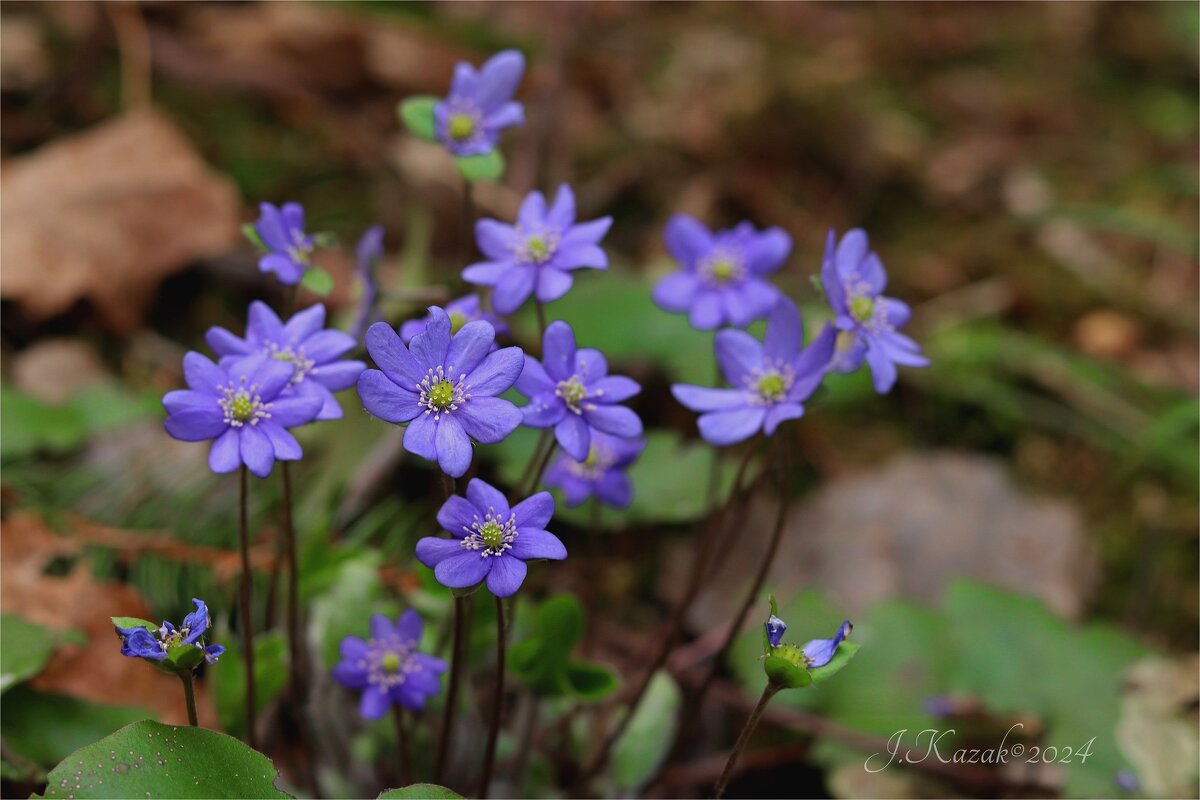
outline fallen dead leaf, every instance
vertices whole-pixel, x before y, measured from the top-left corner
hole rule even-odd
[[[6,231],[0,246],[0,297],[15,300],[34,321],[61,314],[82,298],[91,302],[107,325],[121,333],[133,329],[161,280],[197,259],[217,255],[228,249],[238,237],[238,200],[232,183],[206,166],[174,123],[153,110],[138,110],[119,116],[82,133],[56,141],[6,164],[0,184],[0,226]]]

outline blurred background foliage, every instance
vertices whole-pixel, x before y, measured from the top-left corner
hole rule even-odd
[[[1197,6],[1185,3],[934,4],[119,4],[6,2],[0,12],[4,179],[0,418],[4,529],[4,633],[4,778],[30,787],[70,750],[147,713],[179,723],[173,687],[122,662],[104,625],[110,612],[178,619],[197,595],[218,610],[229,656],[201,687],[207,721],[236,734],[241,690],[232,633],[235,486],[204,469],[204,448],[172,442],[161,432],[160,394],[180,384],[179,359],[216,323],[238,331],[249,299],[274,296],[237,231],[262,200],[303,202],[313,228],[335,232],[342,244],[319,261],[336,279],[327,303],[347,326],[357,294],[351,247],[370,223],[386,226],[385,313],[393,324],[458,291],[457,271],[474,257],[450,158],[401,132],[394,106],[408,94],[444,93],[454,62],[517,46],[528,56],[527,126],[506,135],[507,178],[476,193],[482,215],[510,218],[525,191],[571,182],[584,217],[613,214],[610,273],[588,275],[549,311],[646,388],[635,404],[650,430],[629,510],[561,509],[557,520],[574,558],[534,576],[529,599],[560,590],[580,596],[587,617],[579,651],[631,680],[681,575],[675,567],[710,499],[704,495],[713,456],[667,391],[672,381],[711,382],[711,338],[651,305],[648,287],[671,266],[660,239],[668,216],[683,210],[721,227],[745,218],[790,231],[796,248],[778,279],[816,327],[825,312],[811,283],[828,228],[866,227],[934,367],[904,372],[893,396],[877,398],[864,374],[831,377],[795,434],[807,465],[795,481],[794,547],[771,579],[795,629],[822,635],[853,613],[865,648],[837,681],[788,697],[764,740],[775,740],[732,793],[784,794],[902,795],[953,788],[991,795],[1013,787],[911,770],[863,784],[861,745],[813,720],[880,737],[949,717],[985,743],[1018,719],[1041,744],[1096,744],[1088,766],[1036,772],[1027,785],[1075,796],[1111,795],[1118,770],[1134,769],[1144,793],[1189,792],[1196,776],[1134,741],[1178,741],[1180,720],[1194,740],[1195,685],[1178,663],[1198,646],[1197,528],[1200,437],[1197,397]],[[432,645],[443,635],[448,603],[410,556],[414,540],[430,531],[435,474],[399,451],[399,434],[368,418],[348,392],[345,419],[301,431],[306,458],[295,470],[308,634],[317,668],[330,666],[341,635],[362,634],[368,610],[421,609]],[[657,681],[613,766],[611,791],[687,793],[709,780],[703,758],[662,767],[688,673],[750,572],[751,557],[731,557],[691,620],[697,639]],[[387,780],[368,766],[394,734],[333,718],[348,701],[327,685],[311,712],[328,723],[319,778],[327,794],[358,795]],[[543,699],[542,722],[574,734],[533,753],[514,792],[563,792],[558,756],[580,753],[608,721],[578,715],[567,696]],[[685,743],[700,757],[729,743],[762,679],[750,633],[730,664],[723,699]],[[254,485],[258,597],[272,598],[277,480]],[[512,486],[534,447],[525,430],[496,448],[480,448],[481,474]],[[278,703],[286,647],[273,632],[259,641],[264,709]],[[513,642],[537,641],[532,599],[518,609]],[[766,503],[746,510],[746,549],[763,540]],[[477,604],[475,656],[487,660],[491,616]],[[513,320],[515,341],[537,346],[532,315]],[[278,601],[265,598],[258,619],[279,621]],[[271,753],[294,783],[287,754]],[[519,749],[505,734],[502,761]]]

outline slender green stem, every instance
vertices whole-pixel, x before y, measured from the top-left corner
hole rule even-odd
[[[252,614],[252,576],[249,553],[248,517],[247,508],[248,482],[248,469],[243,464],[240,469],[239,492],[239,533],[242,571],[240,593],[243,659],[245,668],[245,684],[246,742],[252,748],[257,749],[254,653]]]
[[[540,432],[534,448],[519,481],[515,484],[518,489],[527,485],[531,479],[534,470],[537,464],[541,462],[543,450],[547,447],[553,447],[553,434],[551,430],[547,429]]]
[[[778,461],[779,505],[770,541],[754,579],[743,599],[742,605],[733,620],[720,648],[713,657],[707,673],[690,705],[693,709],[700,708],[706,695],[723,663],[734,639],[740,631],[750,609],[756,601],[777,554],[782,537],[790,504],[790,467],[787,440],[781,439],[778,446]]]
[[[547,327],[545,309],[543,303],[535,297],[535,306],[538,324],[539,326],[539,342],[544,335]]]
[[[504,609],[502,597],[495,597],[495,603],[497,623],[497,650],[495,694],[491,714],[479,797],[487,798],[491,780],[503,706],[506,656],[506,630]]]
[[[441,783],[453,733],[458,692],[465,654],[466,634],[467,597],[455,596],[452,656],[444,713],[435,767],[435,783]]]
[[[287,565],[287,596],[286,619],[293,698],[298,701],[302,698],[305,686],[305,666],[300,628],[298,586],[299,576],[297,546],[292,510],[292,494],[290,472],[290,464],[285,461],[280,463],[282,482],[282,502],[281,517],[284,541],[285,558]]]
[[[405,786],[411,785],[413,781],[413,773],[407,729],[405,723],[403,706],[393,705],[392,709],[396,735],[398,752],[401,784]]]
[[[555,440],[551,437],[548,441],[546,446],[535,468],[529,475],[529,481],[521,495],[522,497],[526,497],[535,491],[540,484],[543,476],[550,461],[556,450]]]
[[[189,724],[193,727],[198,727],[198,718],[194,692],[193,677],[191,673],[179,676],[183,685],[185,700],[188,716]]]
[[[779,690],[779,686],[769,681],[747,721],[730,753],[729,757],[720,776],[714,785],[713,797],[718,799],[722,797],[728,782],[736,765],[750,738],[758,724],[769,701]]]

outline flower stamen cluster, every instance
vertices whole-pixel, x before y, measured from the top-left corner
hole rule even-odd
[[[586,410],[596,410],[595,404],[585,402],[591,395],[583,382],[582,376],[577,373],[566,380],[557,383],[554,394],[563,400],[569,410],[576,414],[581,414]],[[602,394],[602,390],[598,390],[593,394],[597,395]]]
[[[741,258],[735,253],[719,250],[698,263],[698,274],[702,282],[709,286],[717,287],[739,282],[746,276],[746,271]]]
[[[746,386],[750,391],[749,401],[751,405],[771,405],[784,400],[795,381],[795,370],[791,365],[783,361],[779,361],[763,368],[752,370],[746,378]]]
[[[522,263],[538,265],[548,262],[556,252],[560,235],[553,231],[545,231],[523,237],[521,244],[516,248],[515,255],[517,261]]]
[[[425,409],[424,414],[433,414],[435,420],[440,420],[440,416],[455,411],[472,396],[468,392],[470,387],[466,383],[466,373],[460,374],[457,380],[447,376],[448,371],[453,375],[453,365],[447,370],[439,365],[436,369],[430,368],[416,388],[419,393],[418,405]]]
[[[307,358],[303,348],[281,347],[277,342],[267,341],[266,348],[271,358],[279,361],[293,363],[294,371],[289,383],[293,385],[301,383],[308,374],[317,366],[314,360]]]
[[[386,691],[407,681],[408,675],[419,668],[412,656],[415,649],[416,642],[404,642],[396,635],[385,640],[369,639],[367,643],[368,651],[365,658],[358,659],[356,667],[366,672],[368,683]]]
[[[257,384],[245,387],[246,377],[240,379],[240,385],[236,385],[231,381],[228,385],[217,387],[221,395],[218,402],[222,410],[224,423],[232,427],[238,428],[248,424],[255,427],[261,419],[270,419],[271,403],[265,403],[259,394]]]
[[[470,527],[464,529],[468,535],[459,543],[464,549],[481,552],[482,557],[498,556],[511,548],[518,535],[515,516],[511,512],[507,519],[503,519],[490,506],[487,513],[482,520],[476,515]]]
[[[604,476],[606,472],[614,467],[618,460],[615,454],[604,448],[596,445],[594,436],[592,446],[589,450],[587,458],[582,463],[569,458],[564,459],[563,466],[570,474],[585,480],[595,481]]]

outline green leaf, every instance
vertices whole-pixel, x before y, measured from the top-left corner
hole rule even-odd
[[[9,387],[0,387],[0,428],[5,433],[0,439],[0,456],[7,458],[27,456],[42,450],[57,453],[71,450],[85,442],[89,434],[86,421],[76,408],[69,406],[51,406]]]
[[[204,649],[194,645],[179,645],[170,650],[165,661],[174,673],[185,674],[192,672],[204,659]],[[257,674],[259,669],[256,661],[255,669]]]
[[[26,686],[19,686],[4,695],[0,734],[11,751],[48,769],[79,748],[96,741],[133,722],[153,717],[153,711],[131,706],[101,705],[65,695],[38,692]]]
[[[421,139],[432,142],[437,142],[435,126],[434,106],[440,101],[438,97],[428,96],[415,96],[406,99],[400,103],[397,110],[399,117],[409,132]]]
[[[536,609],[530,637],[515,645],[509,652],[508,663],[514,675],[539,693],[547,695],[559,694],[570,687],[566,677],[567,659],[582,635],[583,611],[579,600],[568,594],[559,594],[548,599]]]
[[[129,628],[141,627],[151,631],[157,631],[160,626],[150,621],[134,617],[119,617],[115,616],[110,618],[115,628],[131,629]]]
[[[611,774],[621,795],[629,796],[656,772],[672,744],[678,723],[677,717],[681,695],[678,686],[666,671],[660,670],[653,677],[624,733],[614,745]]]
[[[465,180],[472,183],[498,180],[503,176],[505,168],[505,162],[502,154],[497,148],[486,154],[473,156],[456,157],[455,161],[459,171]]]
[[[215,667],[205,673],[213,688],[218,718],[223,728],[233,734],[240,735],[245,731],[245,670],[239,641],[227,636],[224,641],[226,650]],[[280,632],[269,632],[255,638],[255,702],[257,711],[261,714],[284,687],[288,673],[285,642]]]
[[[813,683],[827,680],[845,667],[854,656],[861,646],[858,642],[843,641],[839,646],[837,651],[831,661],[823,666],[809,669],[808,672]]]
[[[35,675],[42,669],[57,646],[66,640],[78,641],[78,634],[65,634],[42,627],[13,614],[0,615],[0,692],[4,692],[14,685]]]
[[[581,662],[572,662],[567,664],[565,672],[567,681],[573,693],[582,698],[589,700],[599,700],[609,695],[617,689],[619,682],[614,672],[606,666],[600,664]]]
[[[270,760],[232,737],[203,728],[170,726],[147,720],[131,724],[108,736],[71,754],[49,773],[45,797],[104,798],[159,797],[176,798],[288,798],[273,784],[279,774]]]
[[[258,250],[262,253],[267,253],[269,249],[261,238],[254,223],[244,223],[241,229],[243,236]]]
[[[314,266],[310,266],[305,272],[301,281],[301,285],[311,292],[320,296],[327,296],[334,289],[334,280],[331,274],[322,268]]]
[[[813,679],[807,670],[792,663],[781,657],[772,655],[767,657],[764,661],[764,669],[770,681],[784,688],[802,688],[812,684]]]
[[[462,795],[440,785],[425,783],[418,783],[402,788],[392,789],[382,793],[378,796],[379,800],[462,800]]]

